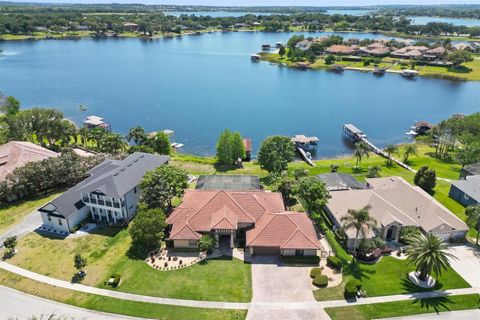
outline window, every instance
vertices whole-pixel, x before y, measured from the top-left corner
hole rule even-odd
[[[469,200],[469,196],[466,194],[464,194],[464,196],[465,200]]]
[[[198,246],[197,241],[198,240],[189,240],[189,247],[196,247]]]
[[[136,195],[137,191],[137,187],[134,188],[134,192]]]
[[[58,223],[61,227],[62,225],[62,220],[60,219],[58,219]]]
[[[48,221],[52,222],[51,221],[51,218],[52,217],[48,216]]]
[[[304,256],[304,250],[295,250],[295,256]]]

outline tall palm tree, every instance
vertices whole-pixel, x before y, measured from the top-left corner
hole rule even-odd
[[[393,144],[389,144],[384,148],[384,152],[386,152],[388,157],[387,160],[387,165],[391,165],[392,164],[391,155],[398,152],[398,148],[397,146]]]
[[[364,156],[369,157],[369,152],[370,148],[369,147],[364,141],[361,141],[355,144],[354,156],[356,159],[356,168],[358,168],[359,164]]]
[[[431,234],[424,235],[420,233],[410,238],[410,245],[407,252],[409,263],[416,265],[416,271],[419,273],[418,278],[423,281],[427,280],[428,276],[434,273],[437,277],[441,275],[442,272],[450,268],[450,263],[449,259],[456,259],[456,257],[450,253],[447,252],[447,243],[435,235]]]
[[[372,230],[376,227],[377,223],[375,219],[371,217],[369,212],[370,206],[365,206],[364,208],[356,210],[354,209],[349,209],[347,215],[341,218],[342,226],[343,229],[355,229],[356,231],[355,240],[353,248],[353,255],[355,258],[357,247],[358,241],[360,233],[364,239],[368,236],[368,231]]]
[[[95,143],[98,149],[101,149],[104,141],[104,137],[106,136],[107,132],[104,128],[99,127],[95,127],[95,128],[90,129],[90,133],[91,141],[92,139]]]
[[[467,219],[467,223],[471,228],[475,229],[477,233],[476,238],[476,245],[478,246],[479,242],[480,228],[480,203],[479,205],[469,206],[465,211],[466,214],[468,218]]]
[[[127,149],[127,145],[123,138],[120,134],[114,133],[109,133],[104,136],[103,140],[104,140],[102,147],[103,151],[114,154],[121,151],[125,151]]]
[[[130,129],[126,137],[126,138],[129,143],[132,139],[136,145],[141,145],[146,141],[147,137],[143,128],[139,126],[138,126]]]
[[[403,162],[407,164],[410,155],[417,155],[417,146],[414,144],[408,144],[405,149],[403,158]]]

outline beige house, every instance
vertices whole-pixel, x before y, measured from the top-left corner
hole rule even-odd
[[[464,238],[468,230],[468,226],[440,203],[419,187],[411,185],[401,177],[367,179],[368,189],[331,192],[331,197],[326,206],[326,210],[337,227],[341,228],[341,218],[345,216],[349,209],[359,209],[368,206],[371,215],[377,222],[377,229],[369,233],[368,238],[378,236],[387,241],[398,241],[401,228],[408,226],[417,226],[425,233],[432,233],[445,240]],[[353,247],[356,231],[351,229],[345,231],[348,238],[348,246]]]

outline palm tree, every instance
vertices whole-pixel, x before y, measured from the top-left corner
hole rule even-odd
[[[201,251],[211,252],[215,246],[216,244],[216,240],[211,236],[207,234],[201,237],[199,241],[199,247]]]
[[[398,148],[397,146],[393,144],[389,144],[384,148],[384,152],[386,152],[388,157],[387,160],[387,165],[391,165],[392,164],[391,155],[398,152]]]
[[[404,153],[403,162],[407,164],[410,155],[417,155],[417,146],[414,144],[408,144],[405,149]]]
[[[114,133],[109,133],[104,136],[102,146],[103,151],[114,154],[120,151],[124,151],[127,149],[127,145],[123,138],[120,134]]]
[[[99,127],[95,127],[95,128],[90,129],[90,136],[91,138],[95,143],[97,147],[97,148],[101,149],[104,141],[104,138],[107,133],[107,131],[103,128]]]
[[[376,227],[376,220],[372,217],[371,217],[369,212],[370,206],[365,206],[364,208],[356,210],[354,209],[349,209],[347,215],[341,218],[342,226],[343,229],[355,229],[356,231],[355,240],[353,248],[353,256],[355,257],[357,247],[358,239],[361,233],[363,239],[367,237],[369,231]]]
[[[475,229],[477,233],[476,238],[476,245],[478,246],[479,242],[480,226],[480,205],[476,205],[472,206],[469,206],[465,211],[466,214],[468,218],[467,219],[467,223],[471,228]]]
[[[129,143],[132,139],[136,145],[141,145],[145,142],[147,137],[146,136],[145,131],[142,127],[138,126],[137,127],[131,128],[128,133],[126,137],[126,138]]]
[[[354,156],[356,159],[356,168],[358,168],[359,164],[364,156],[369,157],[369,146],[363,141],[361,141],[355,144]]]
[[[441,275],[442,272],[450,268],[450,263],[449,259],[456,259],[455,256],[447,252],[447,243],[435,235],[430,233],[426,235],[420,233],[410,238],[410,245],[408,251],[407,251],[409,263],[413,263],[416,267],[416,271],[419,273],[418,278],[423,281],[427,280],[428,276],[433,272],[437,277]]]

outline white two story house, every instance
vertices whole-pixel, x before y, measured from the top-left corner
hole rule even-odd
[[[170,157],[137,152],[122,160],[106,160],[89,171],[89,177],[76,185],[63,194],[39,209],[42,217],[44,229],[62,233],[69,233],[90,214],[93,220],[102,221],[109,223],[119,223],[130,220],[135,214],[141,193],[139,184],[146,172],[152,170],[161,165],[168,163]]]

